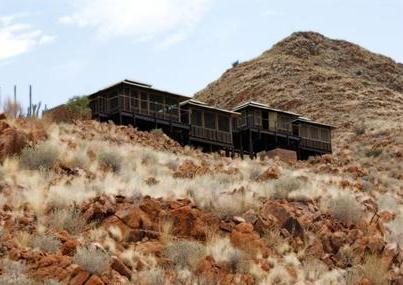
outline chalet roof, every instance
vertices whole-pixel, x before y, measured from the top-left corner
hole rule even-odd
[[[238,111],[243,109],[247,107],[253,107],[263,109],[280,113],[282,113],[295,116],[299,116],[299,115],[293,112],[285,111],[279,109],[273,108],[265,104],[253,101],[249,101],[247,102],[242,104],[238,106],[233,109],[234,111]]]
[[[213,110],[230,114],[235,115],[240,115],[240,113],[238,112],[233,111],[219,108],[211,106],[210,107],[207,103],[199,101],[195,99],[190,99],[180,103],[180,106],[190,105],[199,107],[207,109]]]
[[[155,91],[172,95],[180,97],[182,97],[185,99],[191,98],[190,97],[183,95],[174,93],[164,90],[153,88],[151,84],[141,82],[127,79],[125,79],[121,81],[103,88],[89,95],[89,98],[93,97],[99,93],[106,90],[117,86],[121,84],[125,84],[139,87]]]
[[[308,124],[321,126],[330,128],[335,129],[336,127],[332,125],[322,123],[310,120],[310,119],[304,117],[300,117],[295,120],[291,121],[294,123],[304,123]]]

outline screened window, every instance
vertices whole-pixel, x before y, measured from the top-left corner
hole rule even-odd
[[[229,122],[230,122],[228,117],[223,115],[218,115],[218,128],[220,131],[224,131],[229,132],[230,128]]]
[[[318,140],[319,138],[319,129],[316,127],[312,126],[310,130],[312,140],[313,139]]]
[[[141,93],[141,97],[140,95],[141,101],[141,109],[144,113],[145,112],[148,110],[148,97],[146,93]]]
[[[198,126],[202,127],[202,112],[198,110],[193,110],[192,113],[191,117],[192,119],[192,125]]]
[[[323,141],[330,141],[330,134],[329,130],[325,128],[321,128],[320,131],[320,139]]]
[[[212,112],[204,112],[204,118],[205,128],[214,129],[216,129],[216,114]]]
[[[260,110],[255,110],[254,113],[254,125],[256,126],[260,126],[262,125],[262,121],[261,112]]]

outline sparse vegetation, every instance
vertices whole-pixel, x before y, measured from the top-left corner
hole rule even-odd
[[[342,222],[346,224],[358,224],[363,216],[363,212],[360,206],[353,196],[347,194],[343,194],[336,197],[332,199],[329,203],[329,213],[336,218]]]
[[[100,274],[104,272],[109,266],[111,262],[111,256],[103,250],[95,246],[89,245],[91,246],[86,246],[78,248],[73,258],[74,262],[80,266],[83,269],[93,274]]]
[[[271,196],[274,199],[287,199],[289,194],[293,191],[294,191],[298,190],[301,186],[301,182],[299,181],[298,177],[290,176],[286,175],[288,176],[283,176],[278,179],[275,183],[273,192]]]
[[[42,143],[34,147],[27,147],[22,150],[20,157],[20,163],[23,168],[31,170],[49,170],[54,166],[58,159],[59,153],[56,147],[48,143]]]
[[[185,241],[180,241],[174,242],[168,245],[165,250],[165,254],[168,259],[172,260],[174,264],[180,268],[185,268],[194,269],[195,267],[205,255],[206,251],[205,247],[201,244],[197,242],[184,240]]]
[[[37,235],[33,237],[32,242],[32,246],[33,248],[37,248],[44,251],[49,253],[53,253],[57,251],[60,247],[61,243],[58,239],[53,236],[47,235]]]
[[[114,151],[103,151],[98,155],[98,159],[101,165],[106,166],[104,167],[109,167],[111,168],[113,172],[118,172],[121,170],[122,162],[122,157],[118,152]]]
[[[59,230],[65,230],[71,234],[76,234],[82,232],[87,225],[86,221],[79,210],[75,208],[70,208],[68,209],[57,209],[53,211],[50,215],[48,223],[52,228]]]

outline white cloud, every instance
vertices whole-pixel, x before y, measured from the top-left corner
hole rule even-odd
[[[42,30],[36,29],[30,24],[24,24],[14,23],[15,19],[19,18],[21,16],[14,15],[8,16],[0,17],[0,60],[4,60],[30,51],[35,48],[39,46],[50,42],[54,40],[53,36],[46,35]]]
[[[148,40],[152,39],[156,36],[162,36],[173,43],[183,40],[185,35],[201,20],[209,8],[213,0],[75,0],[73,13],[60,19],[62,23],[71,24],[81,27],[85,27],[94,28],[98,36],[102,38],[111,38],[117,36],[135,36],[142,40]]]

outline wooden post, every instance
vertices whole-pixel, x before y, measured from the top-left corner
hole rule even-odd
[[[243,139],[242,132],[241,130],[239,134],[240,138],[240,154],[242,160],[244,155],[243,144]]]
[[[249,155],[252,160],[254,156],[253,144],[252,137],[252,132],[253,131],[249,130]]]

